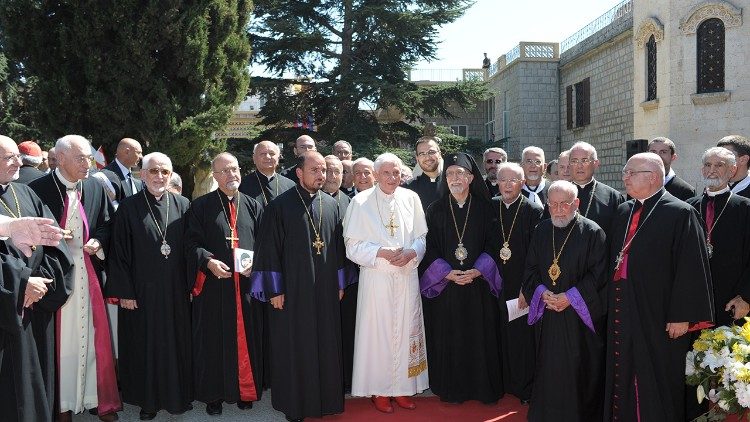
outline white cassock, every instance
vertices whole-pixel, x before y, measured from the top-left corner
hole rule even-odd
[[[391,195],[387,195],[377,186],[357,194],[349,205],[344,221],[344,233],[347,257],[360,266],[359,285],[356,320],[352,385],[351,394],[355,396],[409,396],[423,391],[429,387],[426,356],[424,326],[417,268],[425,253],[427,228],[424,214],[418,194],[400,187]],[[413,249],[418,256],[402,267],[393,266],[385,259],[376,257],[379,248],[395,248]],[[387,225],[395,226],[392,235]]]
[[[91,310],[89,292],[89,282],[83,254],[83,239],[84,225],[78,210],[82,205],[79,201],[75,190],[67,190],[69,209],[67,216],[66,228],[71,230],[73,239],[67,241],[74,266],[74,288],[65,304],[60,308],[60,349],[59,380],[60,412],[72,410],[75,414],[98,406],[96,359],[94,341],[93,314]],[[74,188],[75,186],[60,176],[61,182],[69,188]]]

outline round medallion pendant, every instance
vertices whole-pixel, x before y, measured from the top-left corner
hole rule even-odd
[[[559,266],[556,261],[553,261],[552,265],[550,266],[548,270],[548,274],[551,280],[553,285],[556,285],[556,281],[559,277],[561,273],[561,270]]]
[[[499,255],[499,256],[503,261],[504,264],[511,258],[512,254],[510,247],[509,249],[509,245],[506,241],[500,250]]]
[[[163,241],[162,246],[161,244],[160,250],[162,254],[165,258],[166,259],[171,252],[171,247],[165,242],[167,241]]]
[[[709,258],[711,258],[713,254],[713,245],[709,242],[707,242],[706,245],[707,253]]]
[[[457,260],[461,261],[462,265],[464,260],[468,258],[468,253],[467,249],[462,245],[464,244],[458,244],[458,246],[456,249],[454,254]]]

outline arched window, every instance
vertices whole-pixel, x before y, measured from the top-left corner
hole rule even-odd
[[[657,49],[654,35],[651,35],[646,45],[647,81],[647,96],[646,101],[656,100],[657,96],[657,73],[656,75]]]
[[[717,18],[712,18],[706,20],[700,24],[697,30],[697,93],[723,92],[725,84],[725,29],[723,21]]]

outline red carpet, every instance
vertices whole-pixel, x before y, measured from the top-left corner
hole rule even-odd
[[[369,399],[363,398],[353,398],[345,400],[345,411],[342,415],[327,416],[321,419],[309,419],[328,422],[336,421],[399,422],[403,421],[416,422],[433,422],[440,421],[463,422],[475,421],[480,422],[519,422],[526,421],[528,406],[522,405],[518,399],[510,395],[506,395],[496,405],[485,405],[477,401],[469,401],[462,404],[450,404],[441,402],[436,396],[424,397],[413,397],[418,407],[414,410],[401,409],[393,402],[394,413],[388,414],[377,411]]]

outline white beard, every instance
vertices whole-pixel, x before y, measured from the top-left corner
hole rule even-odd
[[[576,214],[574,212],[572,215],[568,217],[562,218],[551,217],[552,222],[555,227],[562,228],[566,226],[574,219]]]
[[[725,182],[721,179],[717,178],[708,178],[704,177],[703,179],[704,183],[707,187],[716,187],[720,186]]]
[[[226,187],[227,187],[228,190],[234,191],[238,189],[240,185],[240,181],[230,181],[232,182],[228,182]]]

